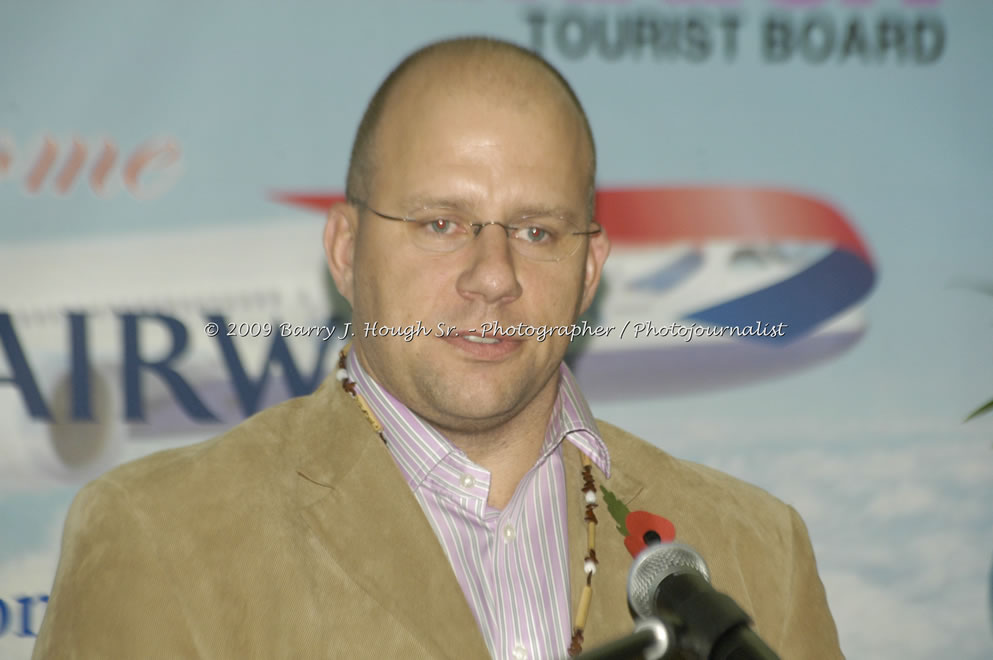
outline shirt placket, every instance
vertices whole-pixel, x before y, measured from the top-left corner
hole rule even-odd
[[[488,518],[487,502],[490,483],[490,474],[458,452],[452,452],[443,458],[431,471],[424,483],[446,518],[453,521],[459,540],[454,543],[443,542],[451,563],[459,565],[456,575],[470,583],[471,605],[489,647],[495,649],[499,641],[492,637],[499,628],[499,602],[502,596],[496,588],[491,574],[494,554],[492,523]]]
[[[492,531],[495,546],[493,571],[494,587],[499,594],[501,643],[497,650],[496,658],[528,658],[526,641],[519,610],[522,600],[524,576],[520,569],[521,519],[519,506],[513,499],[503,511],[493,510]]]

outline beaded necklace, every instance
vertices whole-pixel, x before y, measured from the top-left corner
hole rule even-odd
[[[569,657],[577,655],[582,651],[583,635],[588,616],[592,595],[592,577],[595,573],[598,562],[595,549],[597,519],[594,510],[597,505],[597,488],[592,472],[592,463],[584,453],[580,452],[581,458],[584,501],[585,505],[584,518],[587,531],[587,552],[583,566],[586,577],[574,621],[573,632],[568,650]],[[372,427],[384,444],[387,444],[382,425],[376,419],[362,395],[357,392],[355,382],[349,379],[346,364],[346,357],[349,346],[340,351],[337,367],[336,379],[357,404]]]

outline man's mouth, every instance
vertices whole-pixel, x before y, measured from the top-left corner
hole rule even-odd
[[[464,354],[478,360],[499,362],[520,351],[525,343],[520,337],[506,337],[478,329],[478,324],[475,329],[455,333],[443,338],[452,345],[457,348]]]
[[[499,343],[500,340],[498,338],[490,337],[484,337],[470,334],[460,335],[460,336],[468,341],[475,343],[486,344],[490,344]]]

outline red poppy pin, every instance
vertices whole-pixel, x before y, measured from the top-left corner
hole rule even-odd
[[[676,535],[673,523],[663,517],[644,511],[632,511],[611,492],[602,485],[601,489],[610,514],[617,523],[617,529],[624,537],[624,543],[630,554],[635,557],[647,546],[648,542],[668,542],[674,540]]]

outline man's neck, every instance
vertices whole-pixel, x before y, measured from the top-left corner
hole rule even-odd
[[[526,409],[497,428],[484,431],[461,432],[450,429],[438,429],[451,443],[463,451],[469,459],[490,473],[490,488],[487,502],[489,506],[499,509],[505,508],[523,477],[536,463],[540,455],[558,391],[557,375],[556,383],[529,403]]]
[[[470,460],[490,473],[490,487],[487,502],[489,506],[500,509],[505,508],[525,474],[534,466],[539,458],[561,385],[560,375],[557,370],[537,395],[526,404],[524,408],[498,424],[488,428],[458,428],[421,416],[422,420],[443,436],[453,445],[463,451]],[[361,354],[357,353],[349,358],[356,358],[356,368],[363,378],[385,391],[385,387],[373,378],[363,363]],[[411,413],[418,414],[415,410],[408,408]],[[405,405],[397,399],[398,404]]]
[[[490,486],[487,502],[489,506],[499,509],[505,508],[523,477],[536,462],[539,457],[544,438],[544,427],[541,435],[532,433],[527,437],[517,437],[513,441],[495,440],[496,445],[486,445],[484,437],[474,436],[467,442],[462,438],[456,438],[449,434],[444,434],[453,444],[463,450],[472,462],[487,470],[490,474]]]

